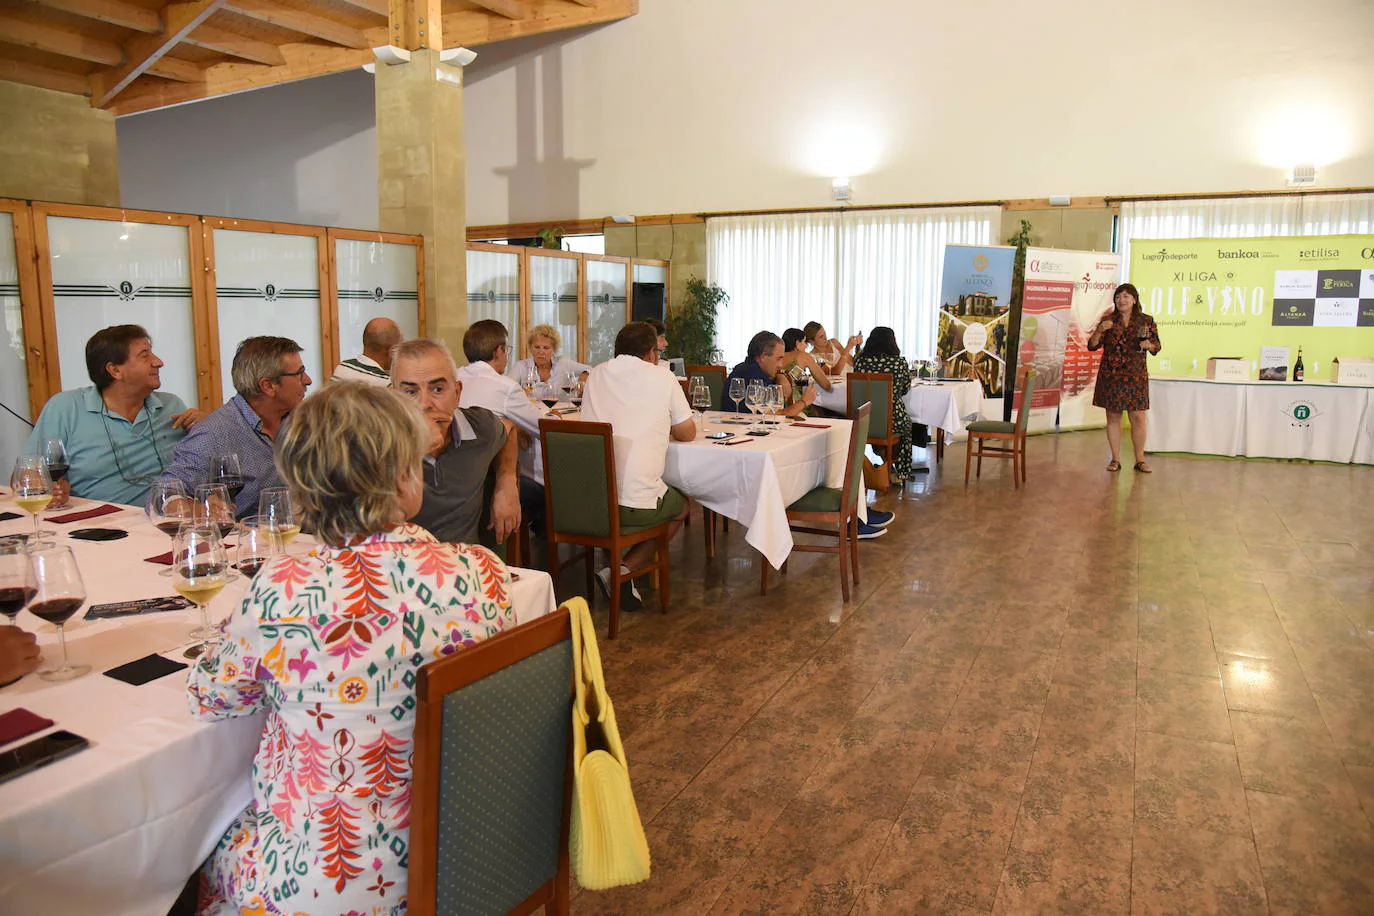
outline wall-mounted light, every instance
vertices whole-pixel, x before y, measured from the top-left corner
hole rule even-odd
[[[1311,186],[1316,185],[1316,167],[1312,164],[1301,164],[1293,167],[1287,183],[1288,187],[1293,188]]]
[[[850,201],[852,197],[852,188],[849,178],[845,177],[835,177],[832,182],[832,198],[839,203],[845,203]]]

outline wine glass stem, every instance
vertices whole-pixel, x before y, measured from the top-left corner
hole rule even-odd
[[[68,655],[68,651],[65,636],[65,624],[56,624],[59,634],[60,643],[62,651],[62,661],[61,670],[65,670],[70,667]]]
[[[204,603],[198,605],[201,621],[202,630],[208,633],[210,629],[210,623],[208,615],[208,605]],[[207,635],[202,641],[209,640]]]
[[[41,536],[39,517],[37,510],[33,514],[34,532],[34,540],[36,544],[39,541]]]

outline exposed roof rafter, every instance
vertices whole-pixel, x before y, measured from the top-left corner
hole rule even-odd
[[[155,66],[173,48],[225,4],[226,0],[192,0],[192,2],[173,3],[164,8],[162,15],[163,24],[162,31],[156,34],[139,36],[126,43],[123,50],[123,63],[110,70],[97,72],[91,75],[92,100],[95,107],[103,107],[141,75]],[[174,65],[169,72],[166,68],[170,62],[163,64],[163,75],[170,72],[172,79],[193,81],[199,78],[199,73],[193,75],[186,69]]]

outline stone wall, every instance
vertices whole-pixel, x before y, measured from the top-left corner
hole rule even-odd
[[[120,205],[120,194],[115,119],[111,113],[90,107],[88,98],[0,80],[0,168],[0,197],[108,206]]]

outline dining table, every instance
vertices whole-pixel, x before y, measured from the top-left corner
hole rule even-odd
[[[932,385],[915,379],[902,399],[911,422],[923,424],[952,438],[962,435],[966,422],[977,417],[981,406],[981,385],[975,380],[941,380]],[[846,382],[840,380],[833,383],[830,391],[818,387],[815,405],[839,413],[848,413]]]
[[[230,821],[252,801],[251,765],[261,737],[262,715],[206,723],[189,713],[184,669],[136,687],[101,673],[153,653],[180,662],[199,614],[194,607],[99,620],[86,617],[95,605],[174,595],[170,582],[149,559],[167,552],[172,542],[133,507],[121,506],[102,516],[62,523],[63,515],[106,505],[74,498],[71,506],[42,521],[57,534],[47,540],[71,546],[87,589],[87,604],[65,625],[72,663],[91,665],[91,672],[68,682],[49,682],[33,673],[0,690],[0,713],[22,708],[54,721],[54,725],[0,747],[0,754],[55,729],[66,729],[90,740],[89,748],[0,784],[0,913],[76,916],[164,916],[189,878],[213,849]],[[546,615],[555,609],[554,585],[546,571],[513,568],[512,602],[518,624]],[[209,606],[213,621],[225,618],[247,590],[248,580],[239,574]],[[57,632],[23,610],[17,625],[36,633],[46,661],[58,653]],[[72,531],[91,527],[125,532],[118,540],[94,541],[72,538]],[[30,517],[0,521],[0,538],[33,532]],[[304,533],[288,545],[292,553],[307,553],[315,543]],[[15,508],[12,501],[0,493],[0,510]]]

